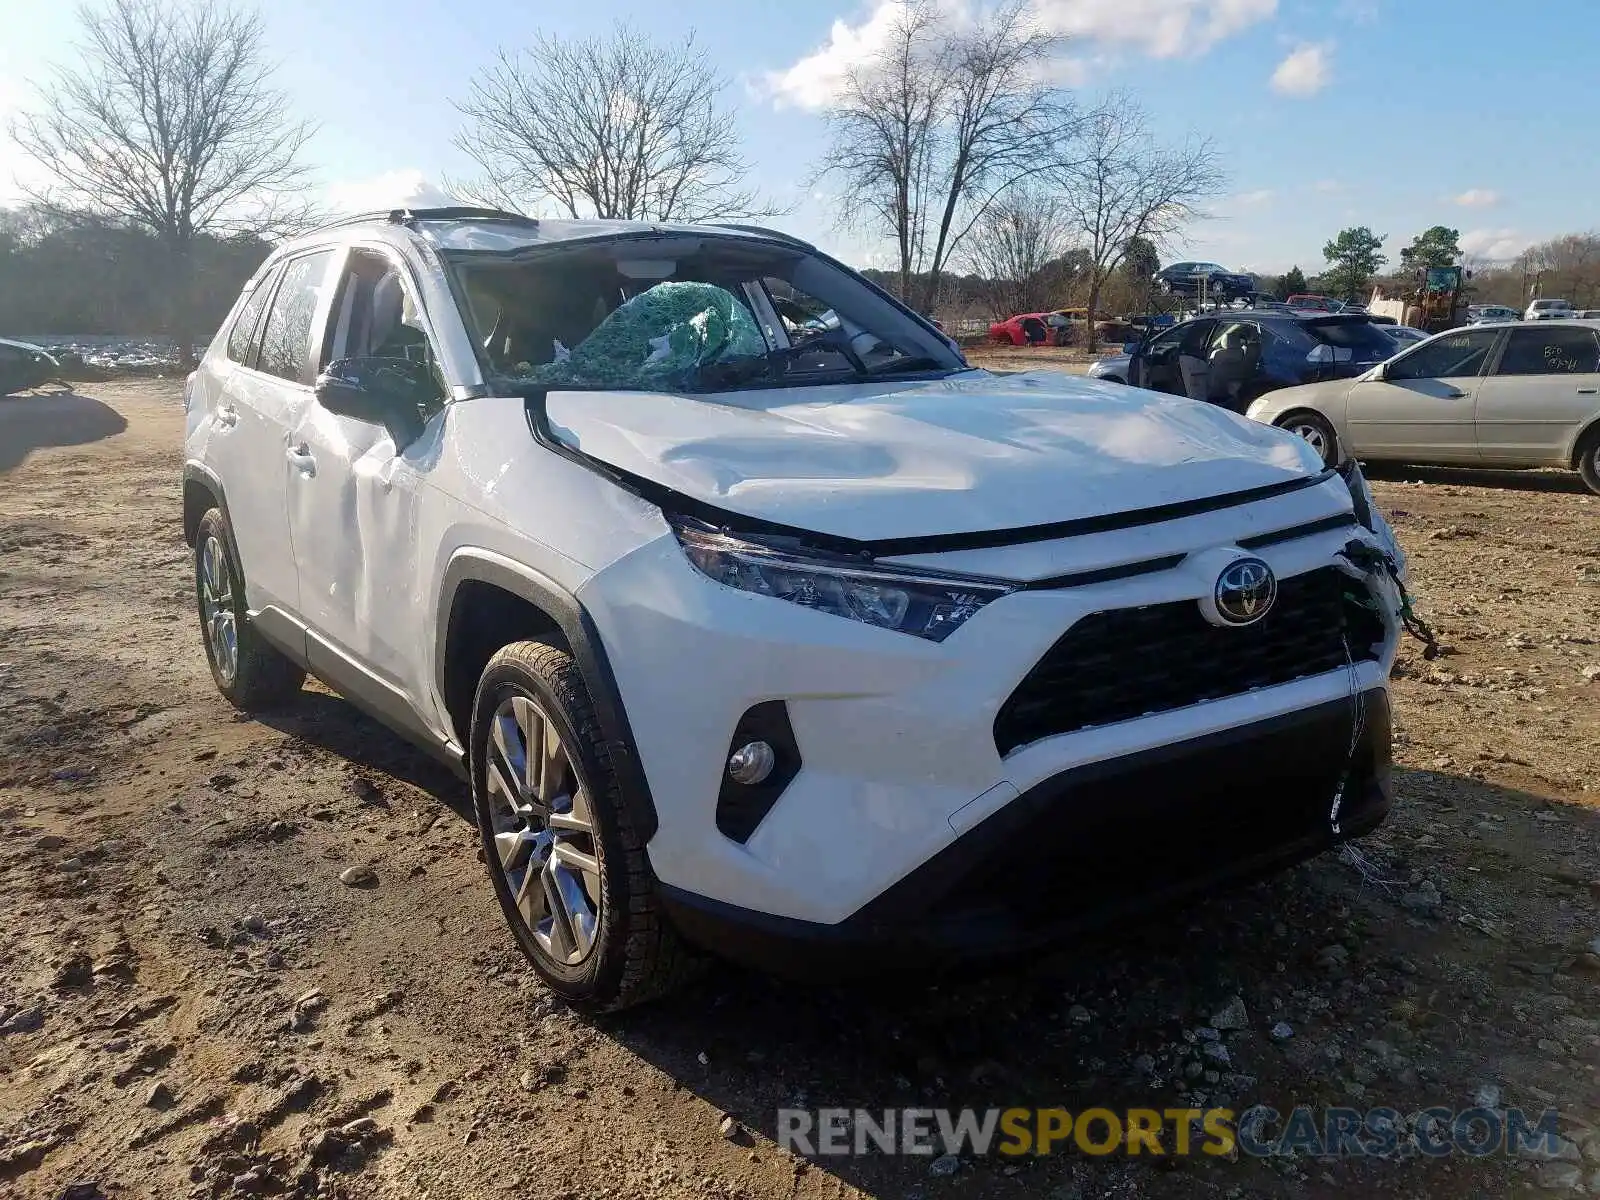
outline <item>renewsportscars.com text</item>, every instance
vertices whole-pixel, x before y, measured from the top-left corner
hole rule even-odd
[[[803,1156],[993,1154],[1020,1156],[1075,1152],[1084,1154],[1252,1156],[1481,1156],[1498,1153],[1554,1156],[1559,1145],[1557,1111],[1550,1108],[1534,1116],[1519,1110],[1427,1108],[1407,1114],[1392,1108],[1296,1107],[1285,1113],[1260,1104],[1237,1114],[1233,1109],[1165,1108],[994,1108],[778,1109],[777,1142],[784,1148]]]

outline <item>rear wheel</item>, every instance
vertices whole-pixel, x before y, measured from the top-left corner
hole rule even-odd
[[[197,605],[208,662],[218,691],[233,705],[247,712],[280,706],[299,692],[305,679],[305,671],[264,640],[248,620],[243,579],[229,525],[220,508],[209,509],[200,520],[195,543],[195,580]]]
[[[485,862],[508,926],[543,982],[574,1005],[601,1012],[622,1009],[666,993],[687,979],[699,964],[662,917],[641,839],[633,827],[610,761],[609,750],[576,664],[563,648],[537,640],[506,645],[488,662],[476,693],[471,732],[472,787]]]
[[[1577,469],[1585,483],[1593,492],[1600,494],[1600,427],[1586,437],[1578,453]]]
[[[1298,411],[1281,418],[1278,423],[1280,427],[1302,438],[1317,452],[1326,466],[1338,465],[1339,453],[1336,434],[1330,423],[1320,415],[1310,411]]]

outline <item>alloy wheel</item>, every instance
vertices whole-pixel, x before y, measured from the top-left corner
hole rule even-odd
[[[238,661],[238,647],[232,576],[227,554],[217,536],[208,536],[202,545],[199,575],[199,584],[201,615],[205,633],[218,673],[226,683],[232,683],[237,673]]]
[[[594,951],[603,900],[591,802],[556,725],[532,697],[514,694],[499,705],[493,717],[487,744],[485,780],[498,866],[520,916],[539,946],[555,963],[570,967],[581,963]]]
[[[1324,462],[1328,461],[1329,451],[1326,435],[1320,426],[1311,422],[1290,422],[1285,426],[1286,430],[1302,438],[1317,452]]]

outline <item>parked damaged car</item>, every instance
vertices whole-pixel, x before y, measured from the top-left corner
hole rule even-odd
[[[1261,395],[1276,389],[1313,381],[1354,376],[1396,353],[1397,343],[1383,328],[1366,317],[1249,310],[1203,315],[1125,345],[1126,362],[1110,362],[1094,374],[1150,389],[1203,400],[1241,413]]]
[[[308,671],[457,769],[470,787],[487,877],[514,937],[548,987],[580,1006],[615,1009],[667,992],[708,952],[811,978],[1037,953],[1087,926],[1292,863],[1377,826],[1390,807],[1388,679],[1401,626],[1404,561],[1358,473],[1329,470],[1301,438],[1186,399],[1043,371],[1002,377],[972,368],[929,321],[804,241],[752,228],[548,221],[472,208],[355,217],[281,244],[250,280],[185,391],[184,531],[193,549],[200,638],[219,692],[246,711],[293,702]]]
[[[13,395],[57,380],[60,375],[60,365],[56,358],[42,348],[28,343],[0,338],[0,396]]]

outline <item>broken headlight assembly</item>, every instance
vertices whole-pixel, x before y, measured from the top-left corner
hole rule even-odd
[[[689,562],[708,578],[732,588],[785,600],[808,608],[940,643],[987,604],[1015,589],[1009,584],[930,572],[904,571],[854,565],[846,560],[814,554],[788,543],[784,546],[733,536],[689,520],[674,518],[669,522]]]

